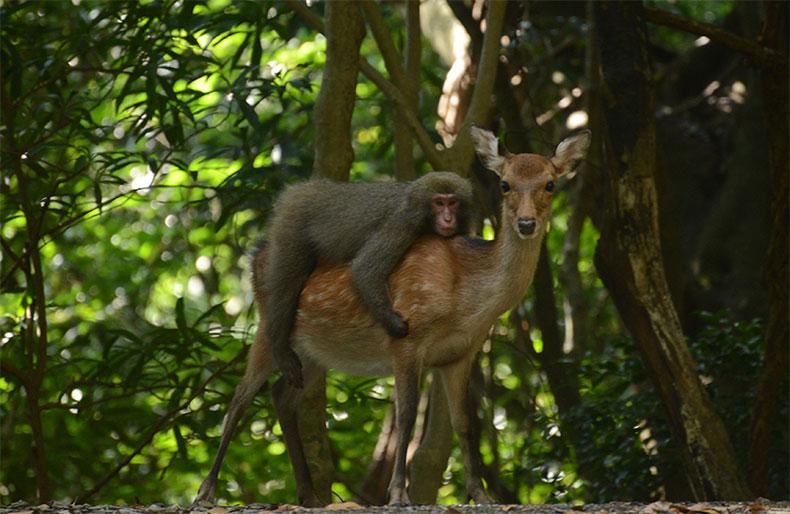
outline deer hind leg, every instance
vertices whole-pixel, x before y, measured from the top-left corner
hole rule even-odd
[[[408,448],[417,413],[417,406],[419,398],[419,388],[421,369],[419,362],[412,358],[400,356],[394,361],[395,375],[396,427],[396,457],[391,480],[388,488],[390,505],[408,505],[410,501],[406,489],[406,461]],[[407,347],[403,354],[410,353]]]
[[[245,374],[236,388],[224,420],[220,445],[209,473],[203,482],[199,490],[195,501],[214,501],[217,478],[227,449],[238,423],[273,370],[274,366],[271,354],[266,344],[263,327],[263,323],[260,323],[255,342],[250,350],[248,357]]]
[[[468,357],[442,367],[440,370],[449,404],[452,425],[459,438],[459,442],[463,457],[464,463],[467,492],[479,505],[493,502],[483,487],[482,478],[483,467],[479,451],[475,446],[470,431],[469,392],[468,387],[472,363],[474,362],[474,355]]]
[[[272,389],[272,399],[281,427],[296,481],[297,493],[299,504],[308,507],[319,507],[325,504],[319,499],[315,489],[305,455],[299,431],[298,412],[299,403],[305,390],[313,386],[324,371],[324,369],[305,359],[303,367],[304,388],[298,388],[290,384],[288,380],[282,377],[275,383]]]

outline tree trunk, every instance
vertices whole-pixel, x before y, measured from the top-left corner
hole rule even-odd
[[[696,500],[734,500],[750,498],[751,494],[739,473],[729,437],[696,373],[696,365],[688,351],[667,283],[662,262],[657,221],[658,214],[654,176],[656,159],[654,105],[643,5],[638,2],[596,2],[594,9],[602,71],[603,112],[607,130],[605,137],[608,211],[596,252],[595,262],[604,283],[611,293],[622,319],[635,339],[651,378],[661,397],[675,441],[681,446],[687,477]]]
[[[374,505],[384,504],[387,499],[387,492],[394,465],[397,442],[396,432],[394,403],[389,409],[383,423],[375,449],[360,491],[360,499],[367,504]]]
[[[453,446],[453,429],[451,425],[448,403],[443,386],[437,375],[430,385],[430,394],[425,431],[422,439],[412,458],[410,466],[410,474],[409,495],[412,501],[417,504],[432,504],[436,502],[438,490],[442,484],[443,474]]]
[[[327,2],[326,7],[326,36],[327,40],[326,63],[319,93],[316,102],[314,113],[315,139],[315,157],[313,175],[338,180],[347,180],[354,155],[351,142],[351,122],[356,96],[356,84],[360,58],[359,49],[365,30],[363,19],[358,5],[354,2]]]
[[[788,421],[776,418],[778,404],[787,400],[788,360],[788,264],[788,176],[790,172],[788,153],[788,71],[785,60],[785,66],[766,67],[761,70],[762,85],[765,102],[765,125],[768,138],[774,196],[772,207],[773,227],[764,275],[769,297],[769,314],[765,335],[765,365],[758,384],[757,398],[752,417],[749,447],[748,475],[752,489],[757,495],[767,495],[769,482],[768,460],[774,430],[786,430]],[[781,49],[780,42],[786,40],[788,17],[788,4],[779,2],[765,2],[765,24],[762,39],[767,46],[786,52],[786,47]]]
[[[315,155],[313,175],[338,180],[347,180],[353,159],[353,151],[351,143],[351,120],[356,98],[355,89],[360,58],[359,49],[364,33],[364,24],[358,5],[352,2],[328,2],[326,6],[326,21],[327,55],[323,78],[314,113],[315,133]],[[325,380],[323,379],[305,391],[299,410],[299,430],[314,487],[319,500],[325,504],[332,503],[331,489],[334,471],[325,420],[326,401],[325,394]]]
[[[418,105],[418,92],[420,73],[421,32],[420,25],[420,7],[419,2],[406,2],[406,42],[404,51],[405,57],[405,68],[406,82],[403,86],[404,96],[409,107],[416,113]],[[406,181],[416,179],[416,171],[413,152],[414,143],[412,135],[408,128],[408,123],[404,116],[395,105],[394,125],[395,129],[395,175],[397,179]]]

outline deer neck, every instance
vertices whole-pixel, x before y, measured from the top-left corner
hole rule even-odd
[[[478,304],[477,310],[489,312],[496,317],[519,302],[532,282],[538,261],[544,234],[544,229],[533,239],[521,239],[509,225],[504,225],[492,246],[474,257],[476,271],[474,280],[469,283],[471,291],[467,297]]]

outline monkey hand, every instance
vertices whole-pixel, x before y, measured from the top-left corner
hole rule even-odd
[[[382,324],[389,335],[396,339],[401,339],[406,337],[409,332],[409,327],[408,322],[403,319],[401,315],[394,311],[389,311],[382,321]]]
[[[294,387],[303,388],[302,364],[298,355],[290,348],[286,348],[284,351],[274,352],[274,359],[288,384]]]

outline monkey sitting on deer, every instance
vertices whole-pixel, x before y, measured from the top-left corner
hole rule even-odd
[[[444,237],[468,233],[472,209],[472,188],[468,181],[453,173],[445,172],[432,172],[410,183],[340,183],[327,180],[313,180],[289,187],[277,200],[267,235],[268,257],[260,295],[266,298],[266,334],[276,362],[286,380],[300,388],[302,384],[301,360],[291,347],[290,337],[302,288],[318,263],[337,264],[350,263],[354,286],[374,320],[382,325],[390,337],[398,339],[408,335],[408,322],[392,309],[387,281],[392,270],[417,237],[431,232]]]
[[[472,126],[471,136],[483,164],[499,176],[503,197],[500,229],[493,243],[462,238],[420,237],[406,252],[393,271],[389,281],[394,309],[410,321],[407,336],[395,341],[373,321],[370,313],[355,292],[352,266],[319,264],[304,285],[290,339],[291,349],[303,359],[305,387],[313,383],[329,368],[357,375],[395,375],[396,429],[396,458],[388,490],[390,504],[408,504],[406,455],[417,412],[420,379],[423,369],[436,368],[446,392],[453,429],[457,433],[464,463],[467,492],[477,503],[491,502],[482,484],[482,464],[471,432],[467,398],[469,378],[476,355],[486,340],[489,329],[502,313],[518,304],[532,281],[550,215],[555,179],[569,172],[584,157],[591,138],[587,131],[563,139],[550,158],[534,154],[511,154],[500,150],[496,137],[490,132]],[[236,389],[225,419],[220,445],[210,471],[198,493],[197,500],[213,500],[218,473],[237,424],[263,384],[277,368],[267,336],[266,274],[269,249],[262,247],[254,256],[253,279],[260,320],[255,342],[249,352],[245,374]],[[299,503],[312,506],[320,505],[299,436],[297,408],[303,392],[280,378],[272,388],[272,397],[295,473]]]

